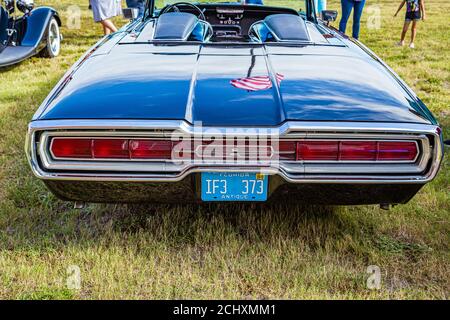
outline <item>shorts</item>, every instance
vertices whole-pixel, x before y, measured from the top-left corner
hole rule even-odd
[[[421,18],[421,11],[415,11],[413,12],[407,12],[405,17],[405,21],[408,22],[415,21],[419,21]]]

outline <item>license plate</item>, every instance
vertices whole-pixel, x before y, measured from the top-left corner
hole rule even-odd
[[[207,202],[214,201],[257,201],[262,202],[267,200],[268,178],[266,175],[254,173],[202,173],[201,178],[201,186],[202,200]]]

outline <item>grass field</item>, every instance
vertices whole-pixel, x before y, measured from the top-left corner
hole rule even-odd
[[[26,161],[23,148],[27,124],[36,109],[65,71],[90,46],[100,38],[100,27],[92,22],[86,1],[50,0],[45,2],[61,11],[66,23],[68,5],[78,1],[82,9],[82,30],[62,29],[65,36],[62,55],[55,60],[34,58],[0,72],[0,299],[133,299],[212,298],[249,299],[272,298],[305,299],[322,298],[343,299],[448,299],[450,288],[450,161],[447,155],[441,173],[435,181],[427,186],[408,204],[384,212],[375,206],[323,208],[314,207],[296,208],[279,206],[264,210],[233,206],[204,207],[91,205],[82,210],[72,210],[72,204],[59,201],[46,190],[42,183],[33,177]],[[392,66],[419,95],[436,115],[450,138],[450,30],[447,25],[450,18],[450,1],[428,1],[428,21],[420,23],[416,50],[396,47],[402,24],[402,18],[392,18],[399,1],[369,1],[362,23],[362,40]],[[381,273],[381,289],[369,290],[366,284],[369,265],[379,266]],[[74,289],[66,284],[73,279],[70,268],[77,265],[81,273],[81,289]],[[381,8],[381,29],[367,28],[367,20],[373,25],[370,14],[376,11]],[[338,9],[338,1],[332,0],[329,6]],[[296,3],[296,1],[269,1],[273,3]]]

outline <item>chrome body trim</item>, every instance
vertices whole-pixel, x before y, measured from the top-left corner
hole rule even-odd
[[[174,182],[182,180],[191,174],[199,172],[259,172],[279,175],[290,183],[328,183],[395,184],[416,183],[423,184],[432,180],[437,174],[443,154],[443,144],[439,129],[436,125],[408,124],[341,122],[287,122],[278,127],[259,128],[268,137],[280,137],[280,139],[369,139],[415,141],[420,144],[420,156],[415,162],[399,163],[368,163],[340,162],[336,163],[324,162],[298,162],[280,161],[279,166],[275,167],[258,163],[247,162],[245,166],[202,162],[199,166],[192,162],[184,163],[175,163],[168,161],[63,161],[52,159],[48,146],[48,139],[53,136],[139,137],[152,138],[170,138],[174,131],[194,138],[203,135],[212,129],[221,132],[232,130],[235,137],[249,137],[258,135],[256,128],[212,128],[204,127],[199,129],[184,121],[169,121],[87,120],[47,120],[30,122],[26,145],[27,155],[33,171],[38,178],[46,180],[117,181]],[[433,147],[427,136],[433,136]]]

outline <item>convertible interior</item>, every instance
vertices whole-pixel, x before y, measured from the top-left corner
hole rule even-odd
[[[4,48],[12,43],[14,43],[19,46],[25,34],[26,24],[24,21],[23,17],[15,17],[15,19],[10,18],[12,17],[4,7],[0,7],[0,52],[3,45],[3,49]],[[8,32],[12,32],[11,36]]]
[[[177,3],[163,8],[159,13],[153,37],[153,41],[177,41],[242,42],[273,42],[296,41],[308,42],[311,40],[307,25],[307,15],[300,14],[293,9],[276,7],[227,4],[203,4]]]

